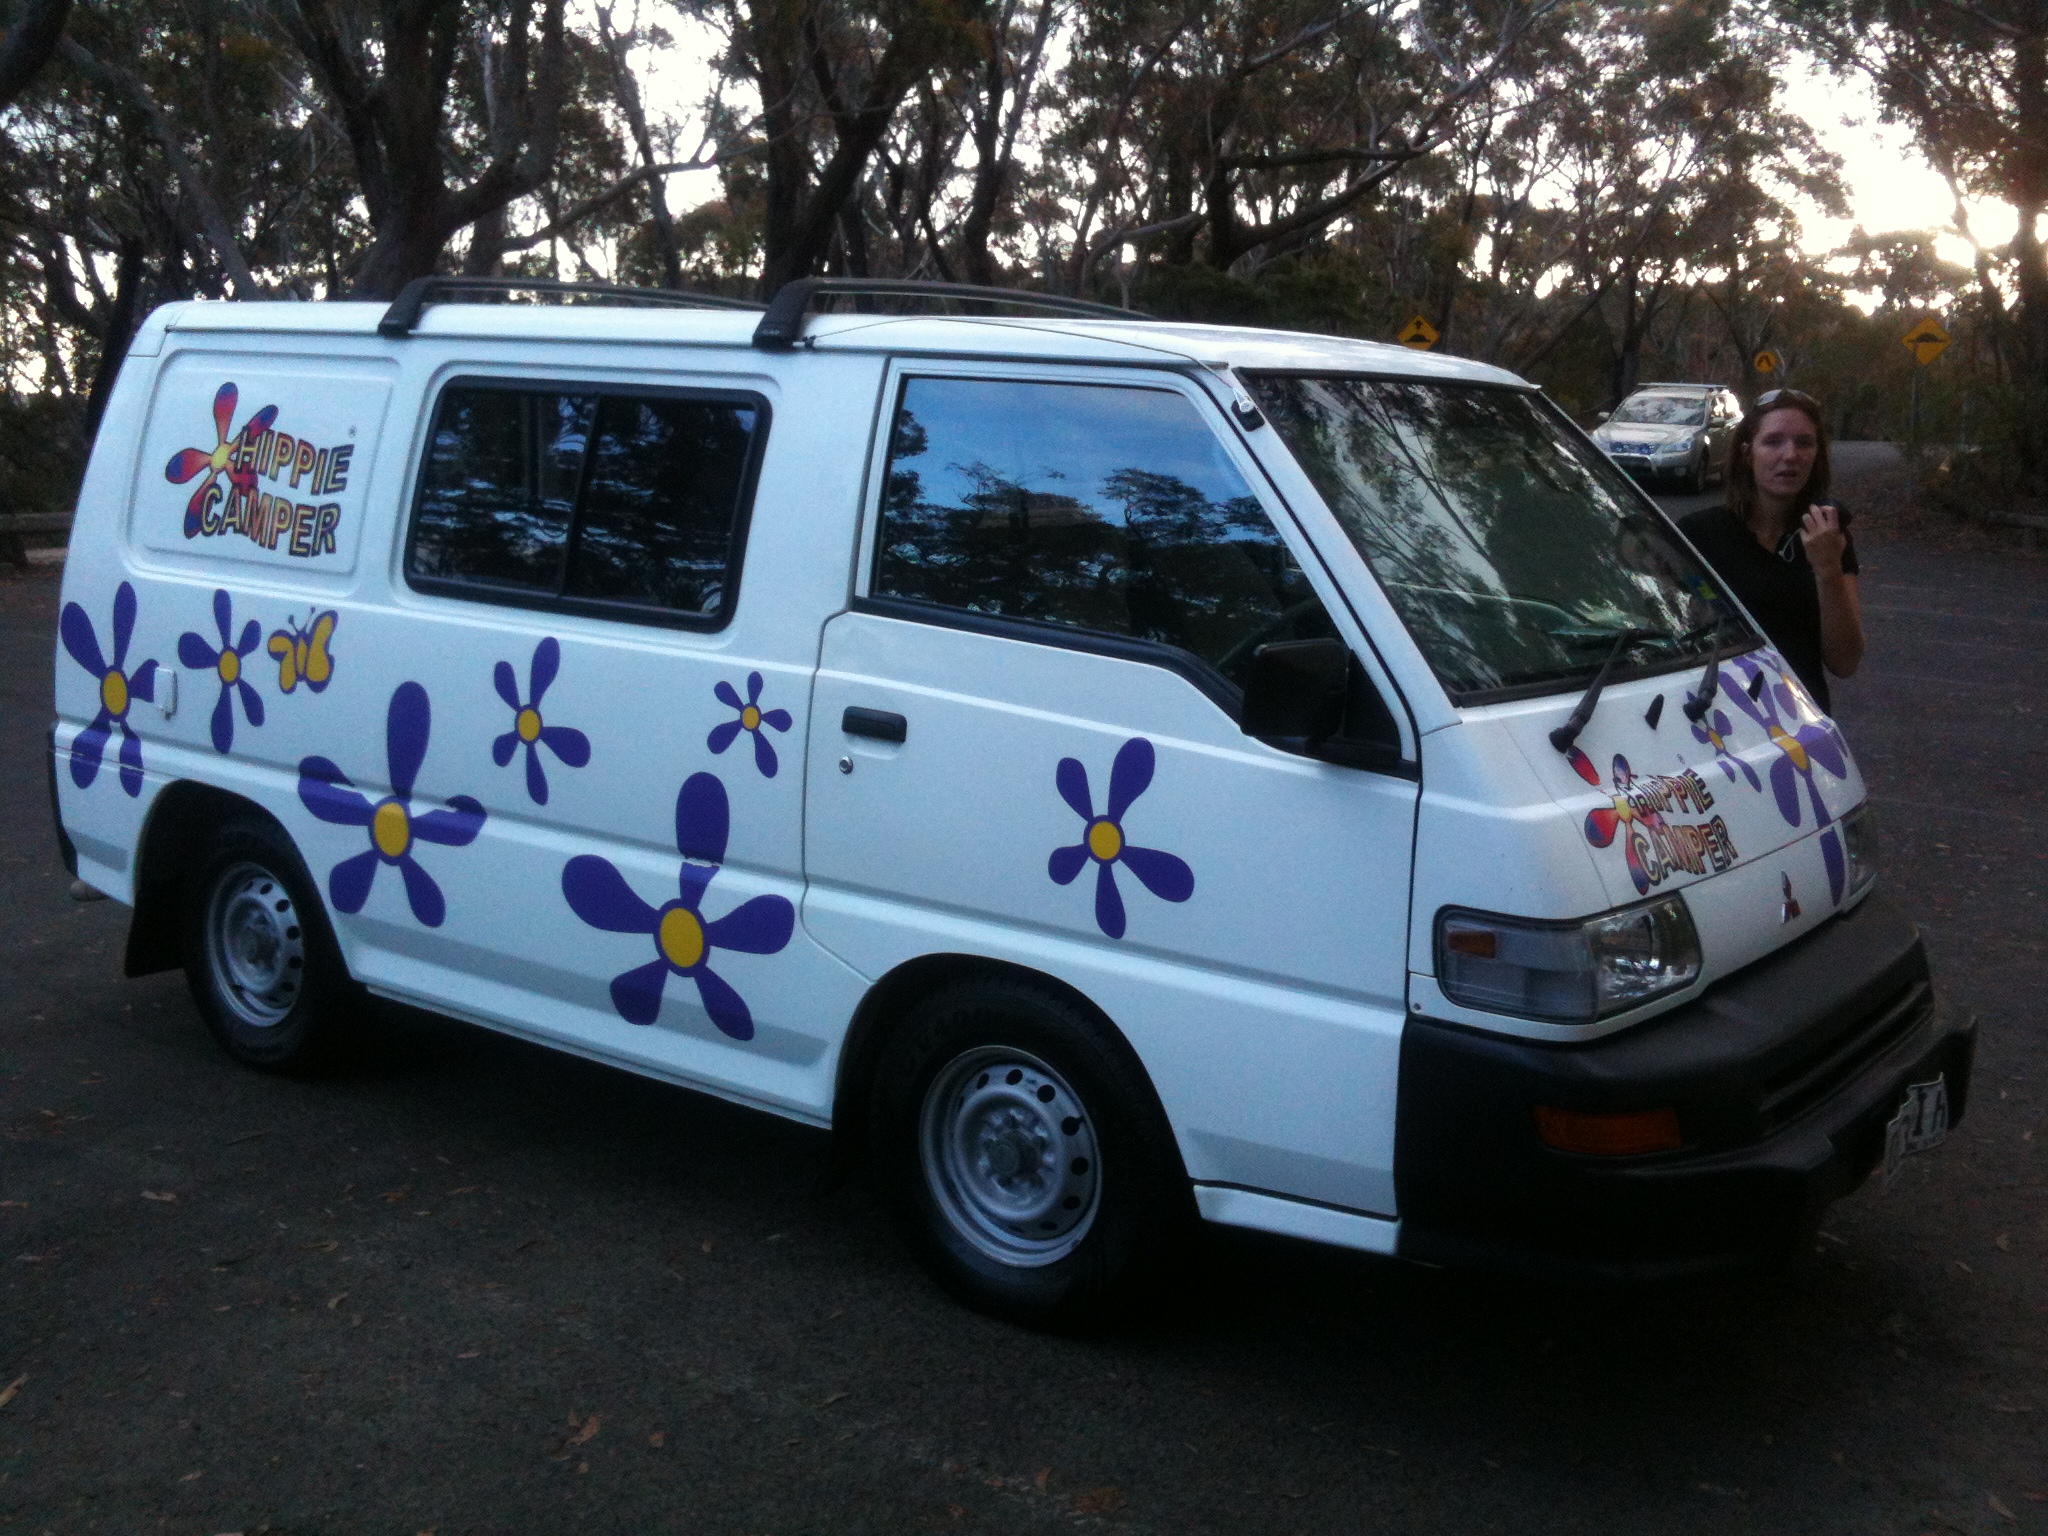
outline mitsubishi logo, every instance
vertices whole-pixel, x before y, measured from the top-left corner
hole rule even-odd
[[[1781,915],[1781,923],[1790,923],[1801,916],[1802,908],[1794,895],[1789,875],[1781,872],[1783,903]]]

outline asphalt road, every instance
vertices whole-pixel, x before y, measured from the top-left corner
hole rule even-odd
[[[2040,1004],[2048,917],[2048,559],[1866,547],[1871,659],[1839,703],[1884,818],[1886,880],[1924,925],[1947,1005],[1980,1017],[1983,1047],[1971,1117],[1946,1146],[1839,1206],[1803,1263],[1760,1281],[1616,1295],[1420,1269],[1251,1236],[1215,1233],[1154,1317],[1119,1337],[1037,1337],[960,1310],[911,1265],[861,1181],[834,1187],[821,1135],[419,1014],[392,1014],[357,1064],[316,1082],[238,1070],[205,1036],[177,975],[120,979],[123,908],[68,901],[46,813],[42,762],[58,584],[50,574],[0,581],[0,1106],[0,1531],[861,1533],[954,1532],[2048,1532],[2047,1027]]]

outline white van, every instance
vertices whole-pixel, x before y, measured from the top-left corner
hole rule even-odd
[[[233,1056],[278,1069],[309,1063],[349,1021],[360,988],[843,1133],[871,1153],[935,1272],[975,1304],[1026,1321],[1071,1322],[1139,1293],[1191,1216],[1407,1258],[1625,1276],[1717,1269],[1780,1253],[1876,1167],[1938,1140],[1963,1111],[1974,1038],[1935,1006],[1919,936],[1874,884],[1863,783],[1845,742],[1669,523],[1531,386],[1492,367],[1349,340],[1151,321],[1097,307],[970,289],[972,315],[911,313],[936,286],[795,283],[764,314],[712,300],[503,304],[474,284],[428,279],[393,304],[176,304],[155,313],[130,348],[83,485],[65,579],[50,768],[67,858],[83,882],[133,905],[128,973],[184,966],[202,1013]]]

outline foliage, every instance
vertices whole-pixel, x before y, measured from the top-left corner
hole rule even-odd
[[[2018,93],[2038,38],[2020,0],[1940,7],[1914,0],[822,0],[111,0],[71,11],[52,47],[53,0],[0,0],[1,54],[48,56],[0,115],[0,406],[0,495],[47,498],[81,457],[133,329],[155,304],[184,298],[387,296],[422,272],[605,278],[757,295],[807,271],[977,281],[1083,295],[1171,316],[1388,338],[1417,315],[1441,332],[1440,347],[1527,374],[1585,419],[1649,378],[1797,383],[1827,398],[1845,430],[1906,435],[1915,362],[1897,338],[1922,314],[1942,313],[1959,341],[1921,388],[1923,434],[2007,420],[2048,376],[2048,302],[2029,214],[2013,250],[1981,252],[1969,271],[1939,261],[1925,233],[1859,235],[1833,262],[1805,254],[1799,208],[1843,209],[1839,169],[1780,98],[1794,44],[1870,76],[1960,191],[2021,197],[2038,134]],[[644,64],[709,37],[712,69],[702,101],[658,102],[644,89]],[[678,168],[712,169],[716,195],[672,208]],[[1936,64],[1918,84],[1898,67],[1917,26]],[[2029,435],[2014,428],[2017,462],[2043,462]]]

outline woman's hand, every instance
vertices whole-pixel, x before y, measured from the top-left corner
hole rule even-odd
[[[1829,503],[1818,503],[1809,508],[1802,521],[1800,536],[1807,560],[1819,580],[1842,577],[1842,560],[1847,544],[1846,536],[1840,527],[1838,507]]]

